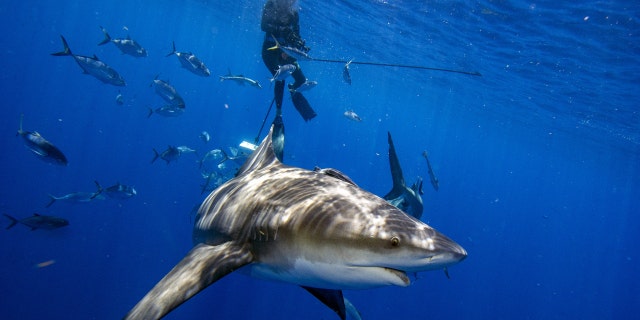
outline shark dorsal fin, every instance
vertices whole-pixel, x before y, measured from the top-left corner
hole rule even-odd
[[[236,176],[239,176],[251,171],[256,170],[270,166],[270,165],[281,164],[279,160],[277,159],[273,148],[273,144],[272,137],[274,129],[273,124],[268,134],[259,146],[249,157],[243,165],[238,172]]]
[[[389,160],[390,166],[393,182],[393,189],[400,188],[404,188],[406,185],[403,175],[401,166],[400,165],[399,160],[397,156],[395,148],[390,132],[388,132],[389,156]]]

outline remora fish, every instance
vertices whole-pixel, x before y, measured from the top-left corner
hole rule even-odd
[[[21,114],[19,130],[18,130],[16,135],[21,136],[25,142],[25,146],[40,158],[48,162],[66,166],[68,162],[65,156],[57,147],[47,140],[37,132],[24,131],[22,128],[23,118],[24,114]]]
[[[103,45],[112,42],[123,54],[127,54],[136,57],[147,57],[147,52],[137,41],[133,40],[128,35],[126,39],[112,39],[104,27],[100,26],[101,29],[105,37],[98,45]]]
[[[422,215],[423,211],[423,204],[421,196],[422,192],[422,180],[420,177],[417,182],[413,184],[411,188],[406,186],[399,160],[390,133],[388,133],[389,155],[389,160],[392,178],[393,180],[393,187],[383,198],[393,205],[419,220]]]
[[[118,182],[114,185],[104,188],[100,185],[98,181],[94,181],[98,188],[99,192],[106,194],[109,198],[124,199],[128,199],[138,194],[134,187],[122,184]]]
[[[70,49],[65,38],[61,35],[62,42],[64,46],[64,51],[50,54],[56,56],[72,56],[81,68],[85,74],[89,74],[101,81],[105,83],[117,86],[125,86],[126,84],[124,79],[112,68],[105,63],[99,60],[97,56],[90,57],[77,55],[73,54]]]
[[[352,84],[352,82],[350,74],[350,65],[353,60],[354,59],[350,60],[345,64],[345,65],[343,69],[343,78],[346,83],[350,85]]]
[[[287,64],[285,65],[280,65],[277,70],[272,79],[270,79],[271,82],[284,80],[289,76],[296,70],[296,66],[292,64]]]
[[[245,163],[237,176],[212,192],[202,204],[197,215],[193,232],[194,248],[126,315],[124,319],[158,319],[164,316],[199,292],[228,274],[238,269],[255,277],[300,285],[339,314],[341,319],[347,318],[341,289],[362,289],[389,285],[408,286],[410,282],[409,273],[445,268],[462,260],[468,255],[461,246],[426,224],[406,214],[382,199],[341,178],[285,165],[278,161],[272,149],[272,131]]]
[[[272,34],[273,41],[274,40],[276,44],[276,45],[272,47],[267,49],[268,50],[275,50],[279,49],[286,53],[288,55],[295,58],[297,60],[304,60],[309,61],[314,60],[313,58],[308,55],[308,53],[297,48],[289,46],[282,46]]]
[[[172,106],[180,107],[185,108],[185,103],[183,99],[177,91],[169,82],[161,80],[157,78],[153,80],[152,85],[156,93],[164,100]]]
[[[177,52],[175,46],[175,42],[172,42],[173,51],[166,55],[167,57],[175,54],[183,67],[188,70],[197,75],[206,77],[210,76],[210,72],[206,65],[191,52]]]
[[[435,175],[432,169],[432,167],[428,158],[428,155],[426,149],[422,154],[425,159],[426,159],[428,168],[428,172],[430,179],[430,181],[433,187],[437,192],[439,188],[439,181],[437,177]]]
[[[180,150],[173,146],[168,146],[168,148],[161,153],[158,153],[156,149],[153,149],[155,155],[151,162],[151,163],[155,162],[158,158],[160,158],[166,161],[167,165],[172,161],[173,161],[177,160],[180,156],[181,154]]]
[[[69,225],[69,222],[65,219],[57,217],[52,216],[40,215],[35,212],[33,216],[21,219],[18,219],[6,214],[3,215],[11,220],[11,224],[5,229],[10,229],[18,223],[20,223],[28,227],[32,230],[40,229],[51,230],[63,227]]]
[[[258,81],[245,77],[242,75],[233,75],[229,70],[229,73],[225,76],[219,76],[221,82],[228,80],[234,81],[240,85],[250,84],[248,85],[250,85],[261,89],[262,87]]]
[[[352,110],[348,110],[344,112],[344,116],[354,121],[359,122],[363,120]]]

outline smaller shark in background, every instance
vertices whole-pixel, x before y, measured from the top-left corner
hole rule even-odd
[[[145,57],[148,55],[146,50],[137,42],[129,37],[128,35],[126,39],[112,39],[104,27],[100,26],[101,29],[105,37],[98,45],[103,45],[112,42],[123,54],[127,54],[136,57]]]
[[[426,160],[428,168],[428,172],[430,179],[430,181],[433,187],[437,192],[439,188],[439,181],[437,177],[436,177],[434,173],[428,157],[427,151],[425,150],[422,155]]]
[[[65,38],[61,35],[62,42],[64,47],[63,51],[50,54],[56,56],[70,56],[74,58],[85,74],[89,74],[93,76],[104,83],[105,83],[117,86],[125,86],[126,84],[124,79],[112,68],[102,61],[95,55],[91,57],[76,55],[72,53]]]
[[[167,57],[175,54],[183,67],[193,73],[197,75],[206,77],[210,76],[210,72],[206,65],[198,58],[194,54],[190,52],[180,52],[176,51],[175,42],[172,42],[172,51],[166,55]]]
[[[68,164],[67,158],[65,156],[57,147],[47,140],[37,132],[24,131],[22,128],[24,114],[21,114],[19,130],[16,135],[21,136],[25,142],[25,146],[40,158],[48,162],[65,166]]]
[[[419,220],[423,212],[423,204],[421,196],[423,194],[422,189],[422,179],[419,177],[417,182],[413,184],[410,188],[406,186],[399,160],[397,156],[393,141],[390,133],[388,133],[389,155],[390,168],[393,181],[393,188],[383,198],[393,205]]]

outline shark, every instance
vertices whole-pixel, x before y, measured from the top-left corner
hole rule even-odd
[[[425,223],[406,214],[383,199],[359,187],[345,175],[334,169],[312,171],[283,164],[275,155],[273,141],[273,125],[268,135],[244,163],[236,176],[211,192],[198,209],[192,235],[194,246],[178,264],[163,278],[125,315],[125,319],[157,319],[164,316],[218,280],[235,271],[261,279],[286,282],[300,286],[337,313],[341,320],[347,318],[342,289],[365,289],[391,285],[406,286],[411,285],[411,275],[422,271],[442,269],[466,259],[467,253],[460,245]]]
[[[410,187],[406,185],[400,164],[391,135],[388,131],[389,157],[390,166],[393,183],[393,187],[383,198],[393,205],[419,220],[423,212],[423,202],[421,196],[423,194],[422,187],[423,183],[422,178],[418,178],[417,182]]]

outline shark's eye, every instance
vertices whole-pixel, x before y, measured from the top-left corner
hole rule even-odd
[[[400,243],[400,239],[397,237],[395,236],[391,238],[390,241],[392,247],[398,247]]]

